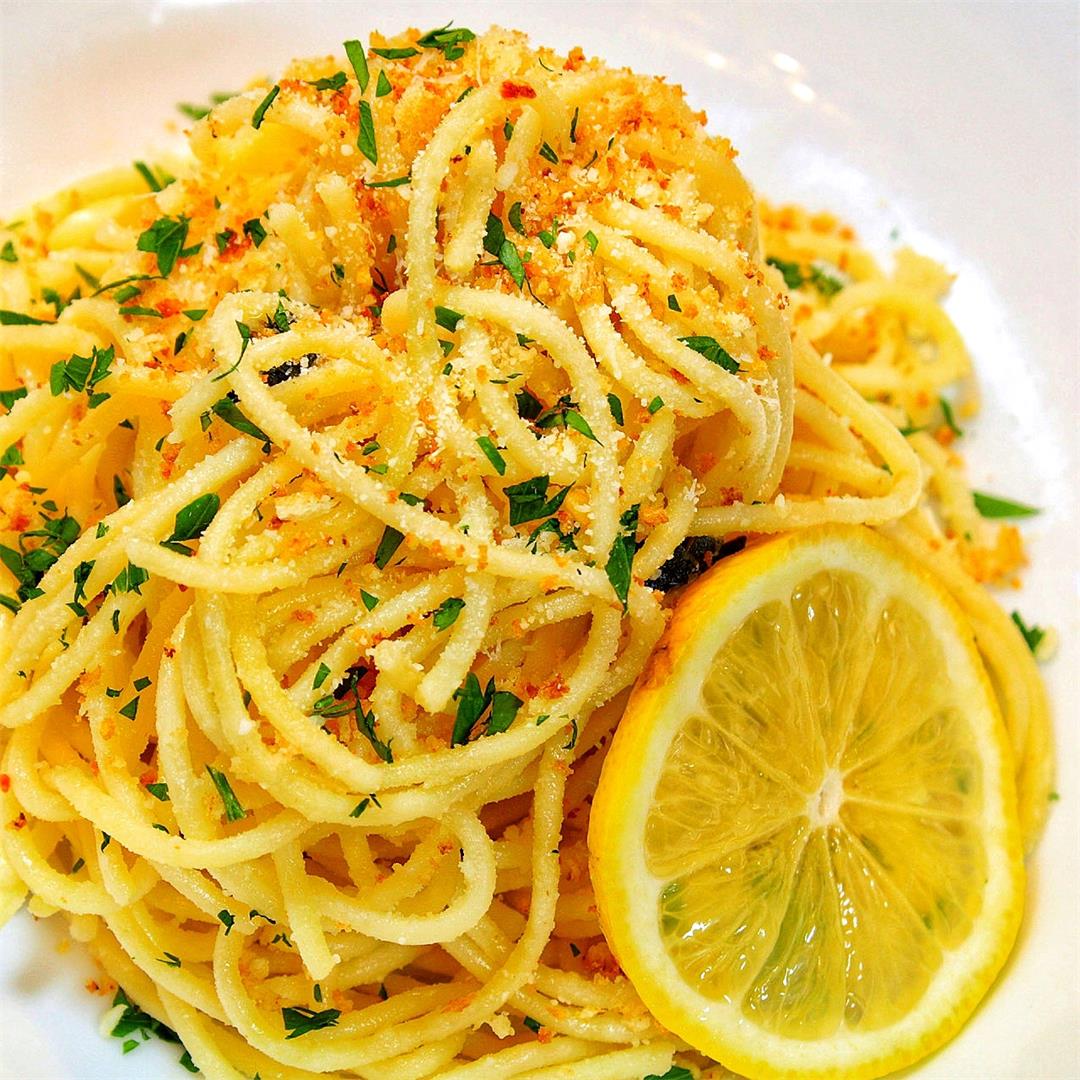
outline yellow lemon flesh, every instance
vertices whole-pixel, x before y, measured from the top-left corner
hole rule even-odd
[[[918,1060],[950,1038],[978,1004],[1009,954],[1022,911],[1023,873],[1010,759],[1003,727],[969,628],[948,595],[899,549],[866,528],[825,526],[766,543],[721,563],[688,589],[630,701],[605,764],[589,823],[592,872],[602,923],[617,959],[658,1021],[696,1048],[750,1077],[879,1076]]]

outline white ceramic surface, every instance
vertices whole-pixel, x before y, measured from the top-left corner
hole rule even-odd
[[[1033,555],[1024,590],[1004,602],[1062,633],[1060,656],[1045,670],[1056,710],[1060,798],[1031,869],[1028,913],[1019,946],[1001,982],[959,1038],[916,1072],[921,1079],[1080,1077],[1080,961],[1077,950],[1080,909],[1080,795],[1078,561],[1076,489],[1078,394],[1078,17],[1076,4],[756,3],[680,2],[485,2],[373,4],[202,0],[44,2],[0,0],[0,214],[86,171],[143,155],[179,125],[173,103],[236,87],[254,74],[275,72],[291,55],[329,53],[374,27],[438,26],[451,17],[478,30],[494,22],[526,29],[537,41],[584,50],[683,83],[693,103],[707,109],[712,128],[733,137],[748,177],[765,194],[840,211],[884,257],[898,239],[942,260],[960,275],[948,306],[977,359],[986,409],[966,440],[976,485],[1047,508],[1025,530]],[[182,1077],[175,1048],[150,1042],[126,1057],[95,1030],[105,1003],[81,989],[91,969],[77,949],[62,951],[57,927],[20,916],[0,934],[0,1076],[5,1080]]]

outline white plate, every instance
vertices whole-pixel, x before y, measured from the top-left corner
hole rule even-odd
[[[1071,4],[994,5],[677,3],[480,2],[392,4],[384,9],[352,3],[224,3],[219,0],[53,3],[5,0],[0,48],[0,212],[6,213],[87,170],[135,158],[163,140],[176,101],[204,101],[209,91],[236,88],[254,74],[275,72],[291,56],[339,51],[341,41],[371,30],[439,26],[452,15],[477,30],[499,21],[563,49],[580,43],[588,52],[681,82],[716,130],[734,138],[746,174],[763,193],[841,212],[886,256],[894,228],[902,241],[941,259],[960,275],[949,307],[976,358],[985,394],[985,411],[966,440],[976,484],[1047,508],[1025,531],[1033,555],[1024,590],[1003,602],[1062,632],[1062,652],[1046,672],[1056,709],[1060,797],[1032,868],[1028,915],[1017,952],[999,985],[959,1038],[917,1072],[921,1079],[1080,1076],[1077,931],[1080,882],[1078,687],[1076,440],[1078,409],[1077,210],[1077,7]],[[59,953],[56,928],[21,917],[0,935],[0,1076],[14,1080],[188,1075],[175,1066],[176,1049],[149,1043],[123,1058],[117,1041],[100,1039],[95,1028],[104,1004],[81,989],[90,967],[76,949]]]

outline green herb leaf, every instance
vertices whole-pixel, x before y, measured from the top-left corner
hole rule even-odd
[[[47,325],[49,320],[38,319],[27,314],[3,309],[0,309],[0,326],[23,325]]]
[[[224,773],[208,765],[206,768],[223,802],[226,819],[231,822],[245,819],[246,813],[235,795],[227,778]]]
[[[579,107],[575,107],[570,126],[569,133],[569,138],[572,144],[577,142],[576,134],[579,118]]]
[[[303,1006],[283,1007],[281,1011],[284,1027],[288,1033],[286,1039],[293,1039],[314,1031],[336,1026],[341,1015],[340,1010],[330,1009],[315,1011]]]
[[[509,691],[496,691],[492,697],[491,712],[488,722],[486,732],[488,736],[504,732],[509,729],[523,704],[522,700]]]
[[[446,307],[436,306],[435,311],[436,323],[441,327],[451,332],[456,331],[459,323],[464,317],[462,314]]]
[[[1039,647],[1046,635],[1046,631],[1037,625],[1027,626],[1018,611],[1011,612],[1011,618],[1023,637],[1031,653],[1036,654]]]
[[[158,219],[137,238],[137,250],[155,255],[160,276],[164,278],[169,276],[178,258],[186,251],[185,247],[189,225],[189,219],[182,215],[176,218],[164,217]]]
[[[18,256],[15,251],[13,241],[7,240],[0,251],[0,260],[10,263],[14,263],[18,262]]]
[[[118,710],[121,715],[130,720],[134,721],[137,715],[140,701],[140,697],[136,696]]]
[[[779,269],[788,289],[792,290],[800,288],[806,280],[798,263],[785,261],[774,257],[768,257],[765,262]]]
[[[395,48],[372,48],[371,52],[375,55],[381,58],[391,60],[405,59],[410,58],[419,54],[419,50],[411,47],[397,47]]]
[[[366,91],[370,79],[370,75],[364,48],[361,42],[357,40],[349,40],[344,42],[344,49],[362,92]]]
[[[523,1020],[524,1026],[534,1033],[538,1033],[542,1026],[539,1021],[529,1016],[525,1016]]]
[[[571,486],[563,487],[549,499],[546,494],[549,484],[549,475],[542,475],[502,489],[509,501],[509,523],[514,526],[554,515],[561,506]]]
[[[648,404],[647,409],[650,414],[654,414],[664,407],[664,401],[660,396],[656,396]]]
[[[170,801],[167,782],[159,782],[146,785],[146,790],[155,798],[160,801],[165,802]]]
[[[10,390],[0,390],[0,404],[9,411],[13,408],[15,402],[27,396],[28,392],[25,387],[17,387]]]
[[[385,96],[391,92],[393,88],[384,70],[380,69],[376,85],[376,97],[381,97]]]
[[[235,922],[235,916],[227,909],[223,909],[217,913],[217,917],[221,923],[225,926],[225,936],[227,937],[231,931]]]
[[[1041,512],[1040,509],[998,497],[994,495],[973,490],[972,494],[975,507],[980,515],[989,519],[1016,517],[1027,517],[1036,515]]]
[[[730,355],[714,338],[707,336],[690,336],[679,338],[680,341],[694,351],[705,357],[710,362],[722,367],[727,371],[736,375],[740,369],[739,362]]]
[[[675,294],[669,294],[667,300],[667,304],[670,310],[681,313],[682,310],[678,300]]]
[[[465,606],[465,601],[457,597],[450,597],[443,601],[433,614],[433,623],[437,631],[447,630],[457,619],[461,611]]]
[[[384,569],[399,548],[404,538],[401,532],[390,526],[386,526],[383,533],[376,551],[374,559],[375,565],[380,569]]]
[[[211,411],[224,422],[235,429],[267,444],[271,442],[270,438],[259,428],[247,418],[233,399],[227,396],[211,406]]]
[[[494,214],[489,212],[486,225],[485,235],[483,243],[484,250],[498,259],[502,246],[505,241],[505,231],[502,221]]]
[[[175,515],[174,528],[170,536],[161,542],[162,546],[172,547],[186,541],[198,539],[213,520],[220,506],[220,497],[215,493],[206,493],[184,507]],[[183,548],[184,553],[190,554],[189,549]]]
[[[632,579],[632,563],[637,549],[636,534],[638,525],[639,505],[635,504],[620,516],[621,532],[612,545],[605,571],[616,595],[626,610],[629,591]]]
[[[525,280],[525,273],[524,266],[516,247],[510,240],[504,239],[499,250],[498,258],[520,290]]]
[[[829,298],[843,289],[844,285],[842,281],[816,264],[810,267],[810,281],[822,296]]]
[[[371,182],[365,180],[365,186],[369,188],[392,188],[411,183],[411,174],[405,174],[405,175],[383,181]]]
[[[521,235],[525,235],[521,217],[522,205],[520,201],[513,203],[508,213],[508,219],[512,227]]]
[[[506,471],[506,462],[492,440],[487,436],[483,436],[476,439],[477,444],[500,476],[504,475]]]
[[[613,393],[608,393],[607,399],[612,416],[616,423],[623,427],[624,424],[624,417],[623,406],[620,398]]]
[[[109,586],[114,596],[133,592],[141,596],[141,587],[149,578],[149,572],[143,568],[134,564],[129,561]]]
[[[559,164],[560,160],[553,148],[545,141],[542,145],[539,151],[539,155],[546,160],[554,164]]]
[[[253,114],[251,123],[253,128],[259,129],[263,123],[266,113],[280,93],[280,86],[275,84],[260,103]]]
[[[473,729],[491,702],[494,695],[494,683],[491,679],[482,691],[476,674],[471,672],[466,677],[465,683],[453,695],[458,704],[451,740],[451,746],[463,745],[467,742]]]
[[[329,77],[323,77],[313,81],[308,80],[308,84],[314,86],[316,90],[323,91],[327,90],[340,91],[345,85],[347,77],[344,71],[339,71]]]
[[[372,110],[370,104],[366,101],[361,101],[359,116],[359,129],[357,145],[361,152],[375,165],[378,161],[378,154]]]
[[[246,220],[242,226],[244,234],[250,237],[255,247],[258,248],[268,235],[259,218]]]
[[[475,35],[472,31],[465,28],[451,28],[452,24],[448,23],[444,26],[426,33],[417,40],[417,44],[424,48],[431,48],[443,51],[445,59],[452,61],[460,58],[464,53],[461,45],[475,39]]]
[[[147,184],[151,191],[158,192],[176,179],[163,171],[160,180],[152,168],[142,161],[134,161],[133,166]],[[96,288],[98,284],[92,284],[91,288]]]
[[[599,241],[595,234],[590,230],[585,233],[584,239],[591,252],[595,253],[597,249]]]
[[[377,606],[380,601],[379,598],[370,593],[365,590],[361,589],[361,598],[366,610],[371,611]]]
[[[957,425],[953,409],[949,401],[943,397],[939,397],[939,403],[943,416],[946,425],[956,437],[961,437],[963,433],[962,429]]]
[[[651,1074],[643,1079],[645,1080],[693,1080],[693,1074],[687,1069],[681,1066],[674,1065],[662,1076],[655,1074]]]

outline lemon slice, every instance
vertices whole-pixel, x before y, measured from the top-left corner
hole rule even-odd
[[[611,948],[645,1003],[662,1024],[709,1056],[751,1077],[877,1077],[923,1057],[950,1038],[975,1008],[1009,954],[1022,911],[1023,872],[1009,751],[1003,727],[969,628],[951,598],[899,549],[866,528],[824,527],[769,542],[722,563],[688,590],[629,703],[605,764],[591,815],[589,842],[598,907]]]

